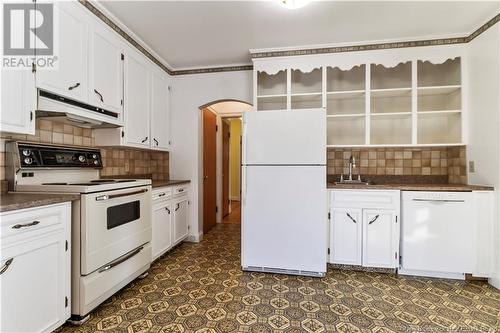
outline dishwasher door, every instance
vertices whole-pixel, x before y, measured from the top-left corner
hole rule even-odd
[[[401,250],[402,261],[401,266],[403,273],[432,276],[439,276],[439,273],[457,274],[472,273],[473,269],[473,234],[474,230],[473,209],[473,199],[472,192],[422,192],[402,191]]]

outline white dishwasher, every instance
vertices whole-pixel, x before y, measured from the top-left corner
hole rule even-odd
[[[474,256],[473,245],[474,224],[473,217],[473,192],[440,192],[402,191],[401,243],[400,256],[401,254],[400,274],[463,279],[465,274],[473,271]]]

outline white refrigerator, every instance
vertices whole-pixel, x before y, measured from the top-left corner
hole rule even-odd
[[[326,273],[327,251],[327,201],[326,178],[326,115],[324,109],[308,109],[303,110],[246,112],[243,116],[242,145],[242,244],[241,262],[243,270],[314,276],[322,276]]]

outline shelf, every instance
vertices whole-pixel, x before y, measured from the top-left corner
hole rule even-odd
[[[305,93],[320,92],[322,91],[322,69],[318,68],[308,73],[304,73],[299,70],[291,70],[291,91],[292,95]]]
[[[367,91],[363,90],[349,90],[347,91],[331,91],[327,92],[327,98],[338,99],[347,99],[360,98],[364,98],[365,92]]]
[[[287,109],[287,96],[285,95],[267,95],[269,96],[262,97],[258,97],[257,100],[257,110],[259,111],[272,110],[282,110]]]
[[[369,115],[378,117],[381,116],[395,116],[406,115],[410,115],[413,113],[409,112],[390,112],[386,113],[372,113]]]
[[[428,61],[417,61],[417,86],[421,87],[430,86],[441,86],[458,85],[461,81],[461,65],[460,58],[458,58],[448,60],[440,64],[433,64]]]
[[[336,67],[327,67],[327,91],[348,91],[365,89],[366,75],[366,66],[363,64],[344,71]]]
[[[367,115],[364,113],[360,113],[358,114],[341,114],[327,115],[327,118],[337,118],[354,117],[363,117]]]
[[[315,96],[322,95],[322,92],[313,92],[309,93],[297,93],[291,94],[292,97],[297,96]]]
[[[370,142],[374,144],[412,144],[412,117],[411,113],[403,113],[405,114],[394,115],[390,117],[371,117]]]
[[[461,113],[454,112],[440,113],[420,112],[417,116],[417,143],[422,144],[444,144],[461,142]]]
[[[459,110],[431,110],[427,111],[419,111],[416,113],[421,114],[449,114],[460,113],[463,111]]]
[[[371,71],[371,89],[382,89],[404,87],[411,87],[412,84],[411,61],[407,61],[409,62],[401,63],[395,67],[387,68],[382,65],[378,65],[372,64],[370,69]]]
[[[264,72],[259,72],[257,75],[257,95],[262,96],[269,95],[286,94],[287,90],[287,70],[282,70],[277,73],[273,75],[268,74]]]
[[[277,94],[273,95],[258,95],[257,98],[274,98],[285,97],[286,99],[287,95],[285,94]]]
[[[372,89],[370,92],[372,98],[377,98],[396,97],[407,96],[411,97],[411,93],[412,89],[411,87],[406,87],[404,88],[399,88],[377,89]]]
[[[418,95],[422,96],[431,95],[442,95],[451,94],[460,91],[461,87],[461,85],[450,85],[448,86],[433,86],[419,87],[417,88],[418,92]]]
[[[354,117],[331,117],[327,118],[327,145],[357,144],[365,144],[365,117],[356,116]]]
[[[321,108],[323,103],[322,94],[318,94],[314,93],[316,94],[300,94],[292,95],[291,98],[291,108],[294,109],[302,109],[317,108]]]

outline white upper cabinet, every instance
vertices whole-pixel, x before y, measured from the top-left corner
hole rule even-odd
[[[8,70],[2,69],[0,77],[1,83],[0,114],[0,131],[4,132],[35,135],[35,122],[34,115],[36,107],[35,75],[29,70]]]
[[[129,49],[125,56],[124,73],[124,93],[125,97],[124,104],[125,123],[124,134],[124,139],[125,143],[134,146],[149,148],[151,139],[150,132],[150,78],[151,74],[149,70],[149,65],[145,57]]]
[[[170,145],[170,88],[168,78],[165,74],[153,70],[151,77],[151,136],[151,148],[156,149],[165,150],[169,149]]]
[[[466,144],[464,121],[464,71],[465,46],[460,45],[426,47],[298,56],[282,58],[259,58],[254,60],[254,103],[257,111],[327,108],[327,144],[331,147],[396,146],[433,146]]]
[[[111,31],[98,22],[93,22],[90,27],[89,48],[89,103],[107,110],[120,114],[122,109],[123,81],[123,63],[122,56],[123,52],[122,41]]]
[[[87,49],[89,17],[84,8],[75,2],[60,1],[54,3],[55,14],[58,19],[59,25],[57,40],[59,45],[57,55],[57,69],[46,70],[40,67],[36,74],[36,84],[38,88],[80,101],[87,102],[88,96],[88,84]]]

